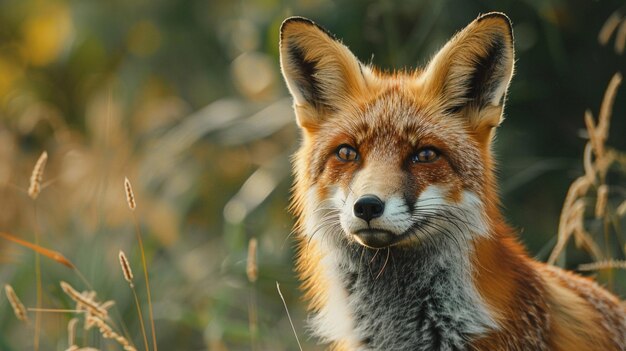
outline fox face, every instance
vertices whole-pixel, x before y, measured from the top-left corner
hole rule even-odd
[[[488,211],[498,204],[493,192],[490,146],[493,130],[501,121],[506,91],[513,71],[513,40],[510,22],[503,14],[490,14],[477,19],[442,48],[426,67],[409,72],[382,73],[359,62],[350,51],[330,34],[310,21],[300,18],[285,20],[281,30],[281,66],[289,89],[293,96],[297,120],[305,138],[297,161],[296,210],[316,224],[304,231],[309,236],[326,229],[318,227],[320,222],[339,227],[344,240],[372,248],[415,246],[439,240],[442,235],[457,243],[487,234]]]
[[[513,36],[510,22],[504,14],[492,13],[479,17],[447,42],[423,69],[386,73],[359,62],[346,46],[313,22],[299,17],[286,19],[281,28],[281,69],[293,98],[297,122],[302,132],[302,144],[294,158],[295,180],[292,203],[299,240],[297,267],[310,308],[314,332],[337,350],[626,350],[626,312],[617,299],[591,281],[529,259],[500,214],[491,149],[494,130],[502,120],[507,88],[513,73]]]

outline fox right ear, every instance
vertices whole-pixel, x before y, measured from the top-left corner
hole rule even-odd
[[[488,13],[477,18],[447,43],[431,61],[426,69],[424,76],[427,86],[426,92],[439,97],[443,110],[449,113],[465,111],[471,125],[478,131],[489,131],[500,123],[507,89],[513,73],[514,63],[514,50],[512,26],[508,17],[501,13]]]
[[[370,72],[368,68],[362,65],[350,51],[331,34],[310,20],[300,17],[290,17],[283,22],[280,31],[280,54],[281,70],[294,100],[298,124],[304,128],[313,128],[330,113],[339,109],[352,101],[363,92],[365,85],[364,71]]]

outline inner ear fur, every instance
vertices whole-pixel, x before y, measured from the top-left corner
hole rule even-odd
[[[310,20],[300,17],[290,17],[283,22],[280,32],[280,54],[281,70],[294,100],[298,122],[302,127],[313,126],[325,115],[340,108],[344,104],[349,104],[362,94],[366,85],[364,75],[364,71],[369,69],[363,66],[349,50],[330,33]]]
[[[423,78],[429,94],[433,94],[432,98],[439,101],[441,110],[446,114],[456,114],[464,116],[474,128],[491,134],[490,130],[501,122],[506,92],[513,73],[514,65],[514,43],[512,27],[509,18],[501,13],[489,13],[479,17],[458,33],[436,54],[426,68]]]

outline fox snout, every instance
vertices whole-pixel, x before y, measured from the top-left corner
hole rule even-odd
[[[385,203],[378,196],[371,194],[367,194],[358,198],[353,207],[353,215],[367,223],[369,227],[371,221],[382,216],[385,209]],[[376,248],[388,247],[394,241],[394,234],[387,230],[366,228],[356,231],[355,236],[359,242],[366,246]]]
[[[401,241],[412,225],[410,207],[402,196],[396,193],[389,193],[369,190],[361,194],[349,192],[346,197],[339,198],[339,203],[343,204],[340,219],[343,228],[345,233],[360,244],[372,248],[382,248],[394,245]]]
[[[370,194],[362,196],[354,203],[353,212],[354,216],[363,220],[369,223],[372,219],[380,217],[384,213],[385,204],[378,196]]]

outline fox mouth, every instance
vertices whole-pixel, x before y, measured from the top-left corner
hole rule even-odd
[[[398,245],[404,242],[412,237],[415,238],[419,235],[415,232],[422,232],[419,228],[423,228],[428,225],[429,221],[425,220],[423,221],[418,221],[414,223],[406,230],[399,234],[387,229],[379,228],[365,228],[357,230],[350,235],[360,244],[367,247],[375,249],[380,249]]]
[[[352,234],[355,240],[360,244],[367,247],[375,249],[379,249],[389,247],[397,244],[404,240],[408,235],[408,233],[404,233],[399,235],[392,232],[388,230],[379,228],[368,228],[364,229],[361,229]]]

